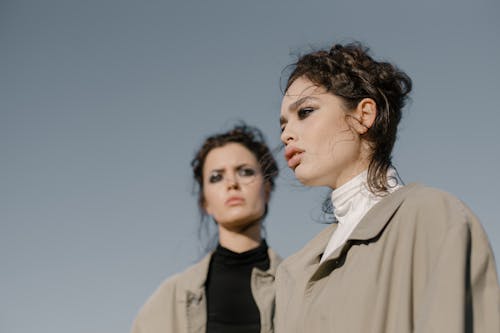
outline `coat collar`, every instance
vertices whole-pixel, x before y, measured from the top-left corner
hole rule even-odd
[[[208,253],[204,258],[195,265],[190,268],[188,273],[191,278],[181,281],[181,287],[178,291],[183,293],[188,292],[197,296],[201,297],[204,292],[204,289],[212,255],[213,255],[213,251]],[[253,269],[260,275],[269,275],[274,277],[278,266],[282,260],[280,256],[273,250],[269,246],[268,253],[270,262],[270,266],[268,270],[263,271],[257,268]]]
[[[281,263],[282,259],[275,251],[270,248],[268,248],[268,252],[270,263],[270,267],[265,271],[261,271],[263,273],[269,275],[275,276],[279,264]],[[260,269],[256,269],[258,270],[260,271]]]
[[[317,235],[300,250],[286,259],[281,266],[281,268],[287,271],[291,277],[300,275],[304,273],[303,271],[304,267],[308,268],[318,263],[329,239],[337,227],[337,224],[331,224],[323,230]]]
[[[367,213],[362,219],[349,238],[349,240],[368,240],[373,238],[380,234],[390,220],[390,219],[410,192],[421,185],[415,183],[411,183],[402,187],[391,194],[384,199],[380,201],[370,210]]]
[[[347,241],[352,240],[366,241],[375,238],[385,227],[389,223],[390,219],[408,195],[416,189],[423,185],[415,183],[411,183],[404,186],[392,193],[372,207],[363,218],[350,236]],[[295,270],[303,270],[305,266],[314,269],[318,266],[322,255],[331,236],[337,227],[337,224],[332,224],[322,231],[301,250],[285,261],[284,268],[292,275],[302,273]],[[335,259],[340,256],[345,246],[345,244],[329,255],[328,260]]]
[[[182,290],[197,294],[203,290],[206,280],[208,273],[210,262],[213,252],[210,252],[200,261],[190,269],[189,276],[193,278],[181,280],[182,286]]]
[[[349,243],[353,241],[360,241],[362,242],[369,241],[377,237],[382,232],[402,203],[407,198],[408,194],[412,192],[422,185],[415,183],[411,183],[400,188],[373,206],[366,214],[348,238],[345,244],[333,252],[327,259],[328,260],[339,258],[350,247]]]
[[[176,291],[178,300],[185,304],[188,321],[187,331],[190,333],[200,333],[205,331],[207,318],[206,317],[205,285],[213,252],[209,252],[202,260],[192,267],[186,272],[190,278],[181,279],[179,287]],[[270,266],[268,270],[262,271],[257,268],[253,268],[253,274],[257,275],[256,283],[264,279],[270,279],[274,280],[278,264],[281,262],[281,258],[269,247],[268,252],[270,262]]]

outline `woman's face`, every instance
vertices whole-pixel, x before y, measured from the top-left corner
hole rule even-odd
[[[238,143],[229,143],[224,146],[212,149],[207,156],[203,168],[203,190],[205,211],[222,227],[229,229],[238,230],[259,219],[263,216],[270,193],[270,187],[265,183],[257,158],[245,147]]]
[[[352,128],[348,122],[348,113],[345,109],[341,98],[329,93],[322,87],[317,86],[304,76],[295,80],[287,91],[282,101],[280,120],[282,132],[281,139],[285,146],[285,158],[289,166],[294,172],[299,181],[308,186],[327,186],[334,189],[340,186],[364,170],[367,166],[361,162],[361,155],[362,146],[359,136]]]

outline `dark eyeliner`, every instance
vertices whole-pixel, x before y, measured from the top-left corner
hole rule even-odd
[[[220,173],[214,173],[209,176],[209,183],[216,183],[222,180],[223,177],[222,176]]]
[[[309,114],[313,112],[315,109],[311,107],[303,107],[305,108],[300,108],[297,113],[299,119],[304,119],[309,116]]]

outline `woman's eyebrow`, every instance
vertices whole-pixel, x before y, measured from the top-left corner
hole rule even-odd
[[[318,99],[314,97],[310,96],[305,96],[290,104],[288,108],[290,111],[298,108],[303,104],[308,101],[318,101]]]
[[[288,108],[290,110],[294,110],[299,108],[300,106],[306,102],[313,101],[315,102],[319,100],[315,97],[310,96],[306,96],[301,98],[300,98],[291,104],[290,105]]]
[[[257,167],[249,163],[243,163],[238,165],[237,164],[236,169],[239,169],[247,167],[252,168],[253,168]]]
[[[297,109],[303,104],[309,101],[315,101],[315,102],[319,101],[319,99],[311,96],[305,96],[292,103],[288,106],[289,111],[291,112]],[[280,119],[280,126],[282,126],[286,124],[287,123],[287,119],[285,117],[281,116]]]
[[[246,162],[244,163],[242,163],[235,166],[235,167],[233,168],[237,170],[245,167],[249,167],[253,168],[256,167],[251,164]],[[210,170],[210,173],[223,173],[225,172],[225,168],[218,168]]]

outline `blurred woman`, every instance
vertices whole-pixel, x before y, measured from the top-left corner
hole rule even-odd
[[[133,326],[133,333],[155,333],[214,332],[253,333],[273,331],[274,295],[274,276],[280,259],[276,253],[268,247],[262,236],[262,226],[274,186],[274,180],[278,173],[277,165],[260,131],[256,128],[241,124],[226,132],[213,135],[205,140],[192,161],[193,175],[199,189],[198,201],[203,223],[209,223],[206,217],[210,216],[217,225],[219,245],[199,262],[185,271],[166,280],[149,299],[138,314]]]
[[[333,190],[330,199],[335,221],[297,253],[284,261],[277,272],[276,319],[276,333],[305,332],[377,332],[392,333],[415,332],[500,332],[500,293],[494,257],[486,235],[478,220],[466,205],[450,194],[416,183],[403,185],[391,163],[391,155],[402,111],[412,86],[411,79],[394,65],[374,60],[360,43],[352,43],[310,53],[300,57],[289,76],[281,108],[281,139],[285,146],[285,159],[299,181],[308,186],[327,186]]]

